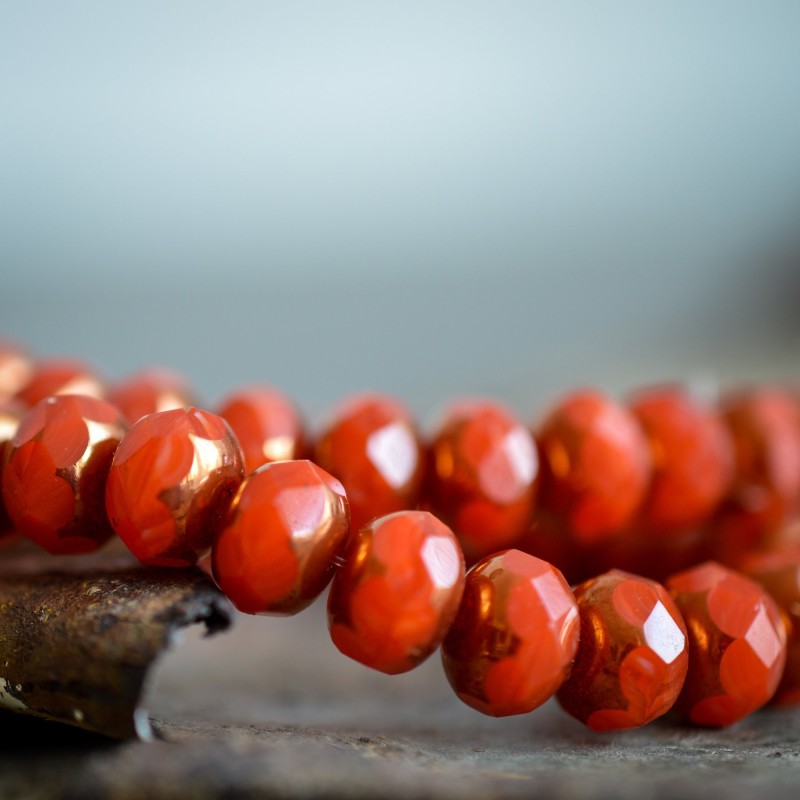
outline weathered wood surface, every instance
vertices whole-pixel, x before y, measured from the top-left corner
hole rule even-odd
[[[187,629],[182,644],[171,650],[158,667],[144,703],[154,715],[159,738],[151,742],[113,742],[76,729],[6,713],[0,715],[0,798],[79,799],[195,798],[199,800],[263,797],[310,798],[420,798],[551,797],[593,800],[597,798],[708,798],[797,797],[800,790],[800,712],[765,711],[726,731],[693,730],[668,720],[641,730],[610,736],[592,734],[551,704],[529,716],[502,720],[486,718],[465,707],[450,692],[435,656],[410,675],[392,677],[378,675],[341,657],[329,642],[321,603],[292,619],[236,617],[235,624],[226,634],[205,639],[200,626]]]
[[[0,705],[15,712],[63,722],[120,739],[136,735],[150,739],[151,733],[146,712],[139,708],[139,699],[150,668],[181,628],[203,622],[211,633],[229,625],[229,605],[204,574],[194,571],[126,569],[106,571],[92,570],[82,574],[52,574],[0,576]]]

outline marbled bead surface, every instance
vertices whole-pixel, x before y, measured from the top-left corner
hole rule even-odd
[[[674,705],[686,678],[689,658],[686,626],[677,608],[664,587],[654,581],[617,570],[613,570],[581,584],[574,590],[580,613],[580,642],[577,657],[570,676],[557,694],[561,707],[594,730],[618,730],[641,726],[663,715]]]
[[[538,502],[543,513],[553,515],[579,546],[590,545],[611,539],[620,534],[634,517],[644,499],[650,476],[650,458],[646,439],[636,419],[627,409],[597,390],[580,390],[569,395],[556,404],[546,416],[536,434],[541,466],[541,481]]]
[[[800,704],[800,549],[795,547],[756,555],[749,557],[742,566],[742,570],[765,589],[776,603],[781,613],[787,633],[787,656],[782,678],[771,701],[777,705],[787,706]]]
[[[6,449],[2,480],[4,506],[16,529],[30,537],[46,550],[53,553],[74,553],[91,551],[103,544],[113,533],[105,512],[104,489],[114,453],[128,426],[115,407],[97,398],[78,395],[58,395],[42,400],[22,417],[18,428]]]
[[[344,490],[340,483],[310,461],[279,461],[263,466],[246,478],[235,499],[229,521],[213,543],[212,552],[213,575],[219,586],[238,609],[247,613],[294,614],[307,606],[321,593],[333,576],[335,561],[346,544],[349,531],[349,510]]]
[[[786,630],[776,603],[759,584],[714,562],[707,562],[671,577],[667,585],[686,622],[689,633],[689,673],[676,709],[694,724],[708,726],[726,726],[736,722],[768,702],[775,692],[782,674],[786,657]]]
[[[352,535],[341,567],[334,578],[328,601],[328,623],[333,642],[344,654],[374,669],[390,674],[405,672],[417,666],[438,647],[455,618],[464,587],[464,560],[460,547],[452,531],[432,514],[424,511],[402,511],[376,519]]]
[[[424,468],[424,455],[418,432],[408,409],[397,399],[385,395],[367,394],[352,397],[340,405],[316,443],[314,461],[343,483],[350,503],[352,527],[357,530],[372,519],[397,511],[415,508],[419,500]]]
[[[108,400],[117,406],[123,415],[132,425],[145,415],[194,405],[195,401],[193,393],[186,378],[177,372],[161,367],[152,367],[129,376],[111,385],[108,391]]]
[[[647,530],[649,536],[674,536],[702,523],[712,514],[726,493],[733,477],[733,444],[729,433],[717,411],[679,386],[664,386],[639,391],[631,399],[629,406],[643,428],[649,444],[652,467],[652,477],[646,498],[639,515],[638,525]]]
[[[303,420],[298,410],[288,397],[278,390],[264,384],[255,384],[238,389],[225,397],[217,412],[229,423],[241,446],[245,457],[246,472],[250,473],[264,464],[278,461],[302,459],[305,453],[306,445]]]
[[[711,535],[714,557],[735,566],[748,552],[769,546],[800,502],[800,420],[795,399],[790,392],[779,387],[763,386],[730,392],[723,397],[721,409],[734,445],[735,463],[734,479],[728,498],[714,522]]]
[[[538,456],[532,435],[510,410],[500,403],[486,400],[464,400],[449,407],[430,444],[427,482],[429,498],[435,512],[452,527],[462,544],[467,560],[471,561],[515,545],[527,531],[531,523],[537,486]]]
[[[464,594],[455,621],[443,643],[442,655],[445,674],[461,701],[491,716],[505,716],[530,712],[551,697],[562,684],[572,664],[578,645],[579,625],[576,601],[561,573],[548,563],[516,550],[508,550],[482,559],[467,574]]]
[[[77,359],[55,358],[36,362],[29,379],[15,397],[29,407],[52,395],[65,394],[85,395],[100,398],[105,398],[106,390],[103,382],[89,364]]]
[[[212,413],[191,407],[150,414],[139,420],[125,436],[115,454],[106,488],[106,507],[115,531],[139,560],[147,564],[165,566],[189,566],[207,549],[227,519],[231,502],[244,477],[244,461],[241,451],[226,422]]]

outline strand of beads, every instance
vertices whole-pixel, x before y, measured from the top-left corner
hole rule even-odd
[[[218,408],[244,449],[247,473],[265,462],[308,456],[342,481],[350,499],[354,527],[394,510],[419,507],[431,510],[456,530],[469,563],[502,548],[515,547],[554,562],[574,583],[603,568],[618,567],[660,578],[710,557],[736,567],[751,551],[772,549],[793,528],[800,504],[800,408],[797,393],[776,387],[758,387],[726,393],[717,405],[705,402],[674,385],[641,391],[622,404],[597,391],[579,390],[559,400],[543,417],[533,433],[507,408],[495,401],[461,402],[450,406],[425,446],[409,411],[397,399],[379,395],[360,396],[342,404],[312,444],[294,405],[278,390],[256,384],[233,393]],[[16,398],[0,407],[0,432],[13,429],[24,408],[49,393],[103,393],[103,383],[89,366],[73,359],[33,362],[17,347],[0,345],[0,398]],[[104,393],[131,423],[144,414],[192,404],[194,394],[182,378],[166,370],[147,370],[111,387]]]
[[[788,704],[800,696],[797,552],[750,558],[750,573],[773,590],[782,609],[752,581],[713,563],[682,572],[661,584],[617,570],[580,584],[572,595],[558,568],[509,546],[520,546],[540,555],[551,550],[573,577],[590,563],[651,566],[655,555],[662,567],[720,548],[730,562],[775,538],[796,509],[800,472],[800,430],[796,400],[786,391],[760,389],[729,396],[717,411],[674,387],[638,393],[626,408],[597,391],[577,391],[553,407],[534,437],[507,407],[487,401],[454,404],[426,449],[407,410],[394,398],[362,395],[339,408],[311,451],[320,465],[283,459],[307,452],[307,437],[294,405],[273,389],[257,385],[230,395],[217,415],[191,407],[163,410],[186,402],[192,392],[173,373],[147,371],[112,389],[111,395],[135,423],[129,430],[115,405],[69,392],[101,385],[82,364],[46,362],[30,368],[3,409],[8,435],[2,478],[4,503],[15,527],[53,552],[81,552],[101,546],[113,528],[139,559],[148,564],[188,566],[210,548],[213,577],[237,607],[250,613],[295,613],[310,603],[336,574],[328,603],[332,639],[341,652],[388,674],[410,670],[443,643],[445,673],[463,701],[489,714],[504,715],[530,711],[556,692],[563,707],[596,730],[641,726],[675,706],[695,724],[728,725],[768,701],[780,681],[789,633],[790,669],[784,673],[777,699]],[[0,350],[0,389],[15,357],[19,375],[20,353]],[[45,396],[23,415],[23,404],[45,392],[68,392]],[[735,531],[729,553],[720,531]],[[473,566],[465,578],[462,546]]]

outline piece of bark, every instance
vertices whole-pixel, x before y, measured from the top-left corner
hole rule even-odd
[[[231,606],[206,575],[196,570],[130,568],[121,570],[95,570],[82,573],[7,574],[0,577],[0,705],[11,710],[73,725],[115,738],[153,737],[147,713],[138,707],[149,669],[182,627],[202,622],[210,634],[228,627],[232,617]]]

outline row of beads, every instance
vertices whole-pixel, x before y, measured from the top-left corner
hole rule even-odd
[[[712,561],[670,577],[665,588],[653,580],[614,570],[576,586],[573,596],[559,572],[545,562],[514,550],[487,557],[469,572],[462,606],[443,647],[444,668],[459,697],[471,706],[495,715],[524,713],[540,705],[556,692],[563,709],[595,730],[617,730],[641,726],[663,715],[673,707],[694,724],[716,726],[730,725],[763,705],[773,696],[784,669],[787,635],[776,602],[756,583]]]
[[[348,493],[354,529],[377,516],[416,506],[433,511],[456,531],[469,563],[501,548],[516,547],[554,562],[573,582],[606,567],[615,566],[659,577],[710,557],[736,566],[748,552],[773,546],[791,527],[800,503],[800,403],[795,392],[774,387],[751,388],[725,395],[717,406],[705,403],[676,385],[639,391],[625,406],[594,390],[575,391],[553,406],[533,435],[509,409],[491,400],[454,403],[425,447],[408,410],[396,399],[376,395],[360,396],[341,405],[316,440],[310,444],[297,409],[283,394],[269,387],[255,384],[230,394],[216,411],[229,423],[242,448],[247,473],[268,462],[308,456],[341,481]],[[98,395],[103,385],[81,361],[49,361],[34,365],[17,348],[0,346],[0,398],[13,395],[28,407],[49,394],[69,392]],[[149,370],[109,388],[107,397],[132,422],[149,413],[193,404],[193,395],[183,378],[165,370]],[[14,428],[3,416],[19,421],[19,409],[7,405],[0,410],[0,436]]]
[[[46,397],[23,418],[5,460],[2,494],[16,526],[53,551],[91,549],[111,534],[103,515],[104,470],[109,469],[104,501],[115,531],[144,563],[187,565],[213,544],[213,571],[218,582],[238,607],[250,612],[293,613],[308,604],[326,585],[348,539],[347,499],[340,483],[311,462],[283,462],[261,468],[244,481],[244,457],[223,419],[193,408],[146,415],[125,435],[125,424],[114,407],[90,397]],[[463,700],[480,709],[498,715],[528,711],[555,691],[567,673],[577,645],[575,603],[559,572],[546,563],[514,551],[486,558],[468,574],[464,597],[463,557],[450,528],[428,513],[403,511],[365,525],[351,538],[329,599],[332,638],[339,648],[358,660],[388,673],[408,670],[430,654],[449,630],[443,651],[448,676]],[[661,587],[649,580],[615,572],[580,586],[575,592],[581,615],[581,647],[571,677],[558,694],[563,706],[594,728],[617,728],[643,724],[667,710],[680,691],[686,628]],[[696,677],[687,681],[685,714],[700,724],[729,724],[764,702],[774,691],[785,655],[785,630],[767,596],[760,606],[736,581],[746,580],[717,566],[705,566],[696,577],[684,577],[690,599],[684,615],[714,595],[717,611],[701,610],[688,631],[704,631],[696,648],[702,657],[714,640],[712,664],[693,656]],[[375,462],[393,452],[396,464],[403,460],[397,445],[397,413],[389,424],[365,426],[382,432],[383,450],[366,435],[364,447]],[[514,425],[507,450],[524,452],[519,424]],[[786,701],[797,682],[795,670],[782,697]],[[744,608],[728,603],[744,592]]]
[[[348,500],[340,483],[310,461],[285,461],[264,465],[245,479],[237,445],[220,417],[195,409],[165,411],[141,418],[123,437],[114,454],[105,491],[111,524],[130,549],[144,562],[183,565],[211,544],[213,577],[237,607],[251,613],[296,613],[322,592],[340,563],[328,600],[331,638],[342,652],[367,666],[393,675],[416,667],[444,641],[443,660],[447,676],[461,700],[483,712],[498,716],[530,712],[556,693],[564,709],[597,731],[641,726],[667,712],[675,703],[692,722],[709,725],[729,725],[764,704],[776,691],[786,656],[786,630],[775,603],[760,586],[712,562],[673,577],[667,584],[673,596],[654,581],[615,570],[578,586],[573,594],[560,572],[550,564],[513,549],[480,560],[465,577],[462,552],[452,530],[427,511],[401,511],[371,521],[349,538]],[[91,397],[66,395],[45,399],[25,417],[3,477],[4,495],[17,525],[35,537],[41,533],[19,509],[45,506],[52,515],[65,506],[69,491],[55,503],[51,493],[65,464],[71,470],[86,444],[74,422],[76,414],[101,437],[120,421],[110,405]],[[89,536],[98,520],[76,517],[78,506],[85,512],[100,475],[82,473],[75,484],[75,504],[71,507],[74,536]],[[800,676],[787,676],[795,691]]]

